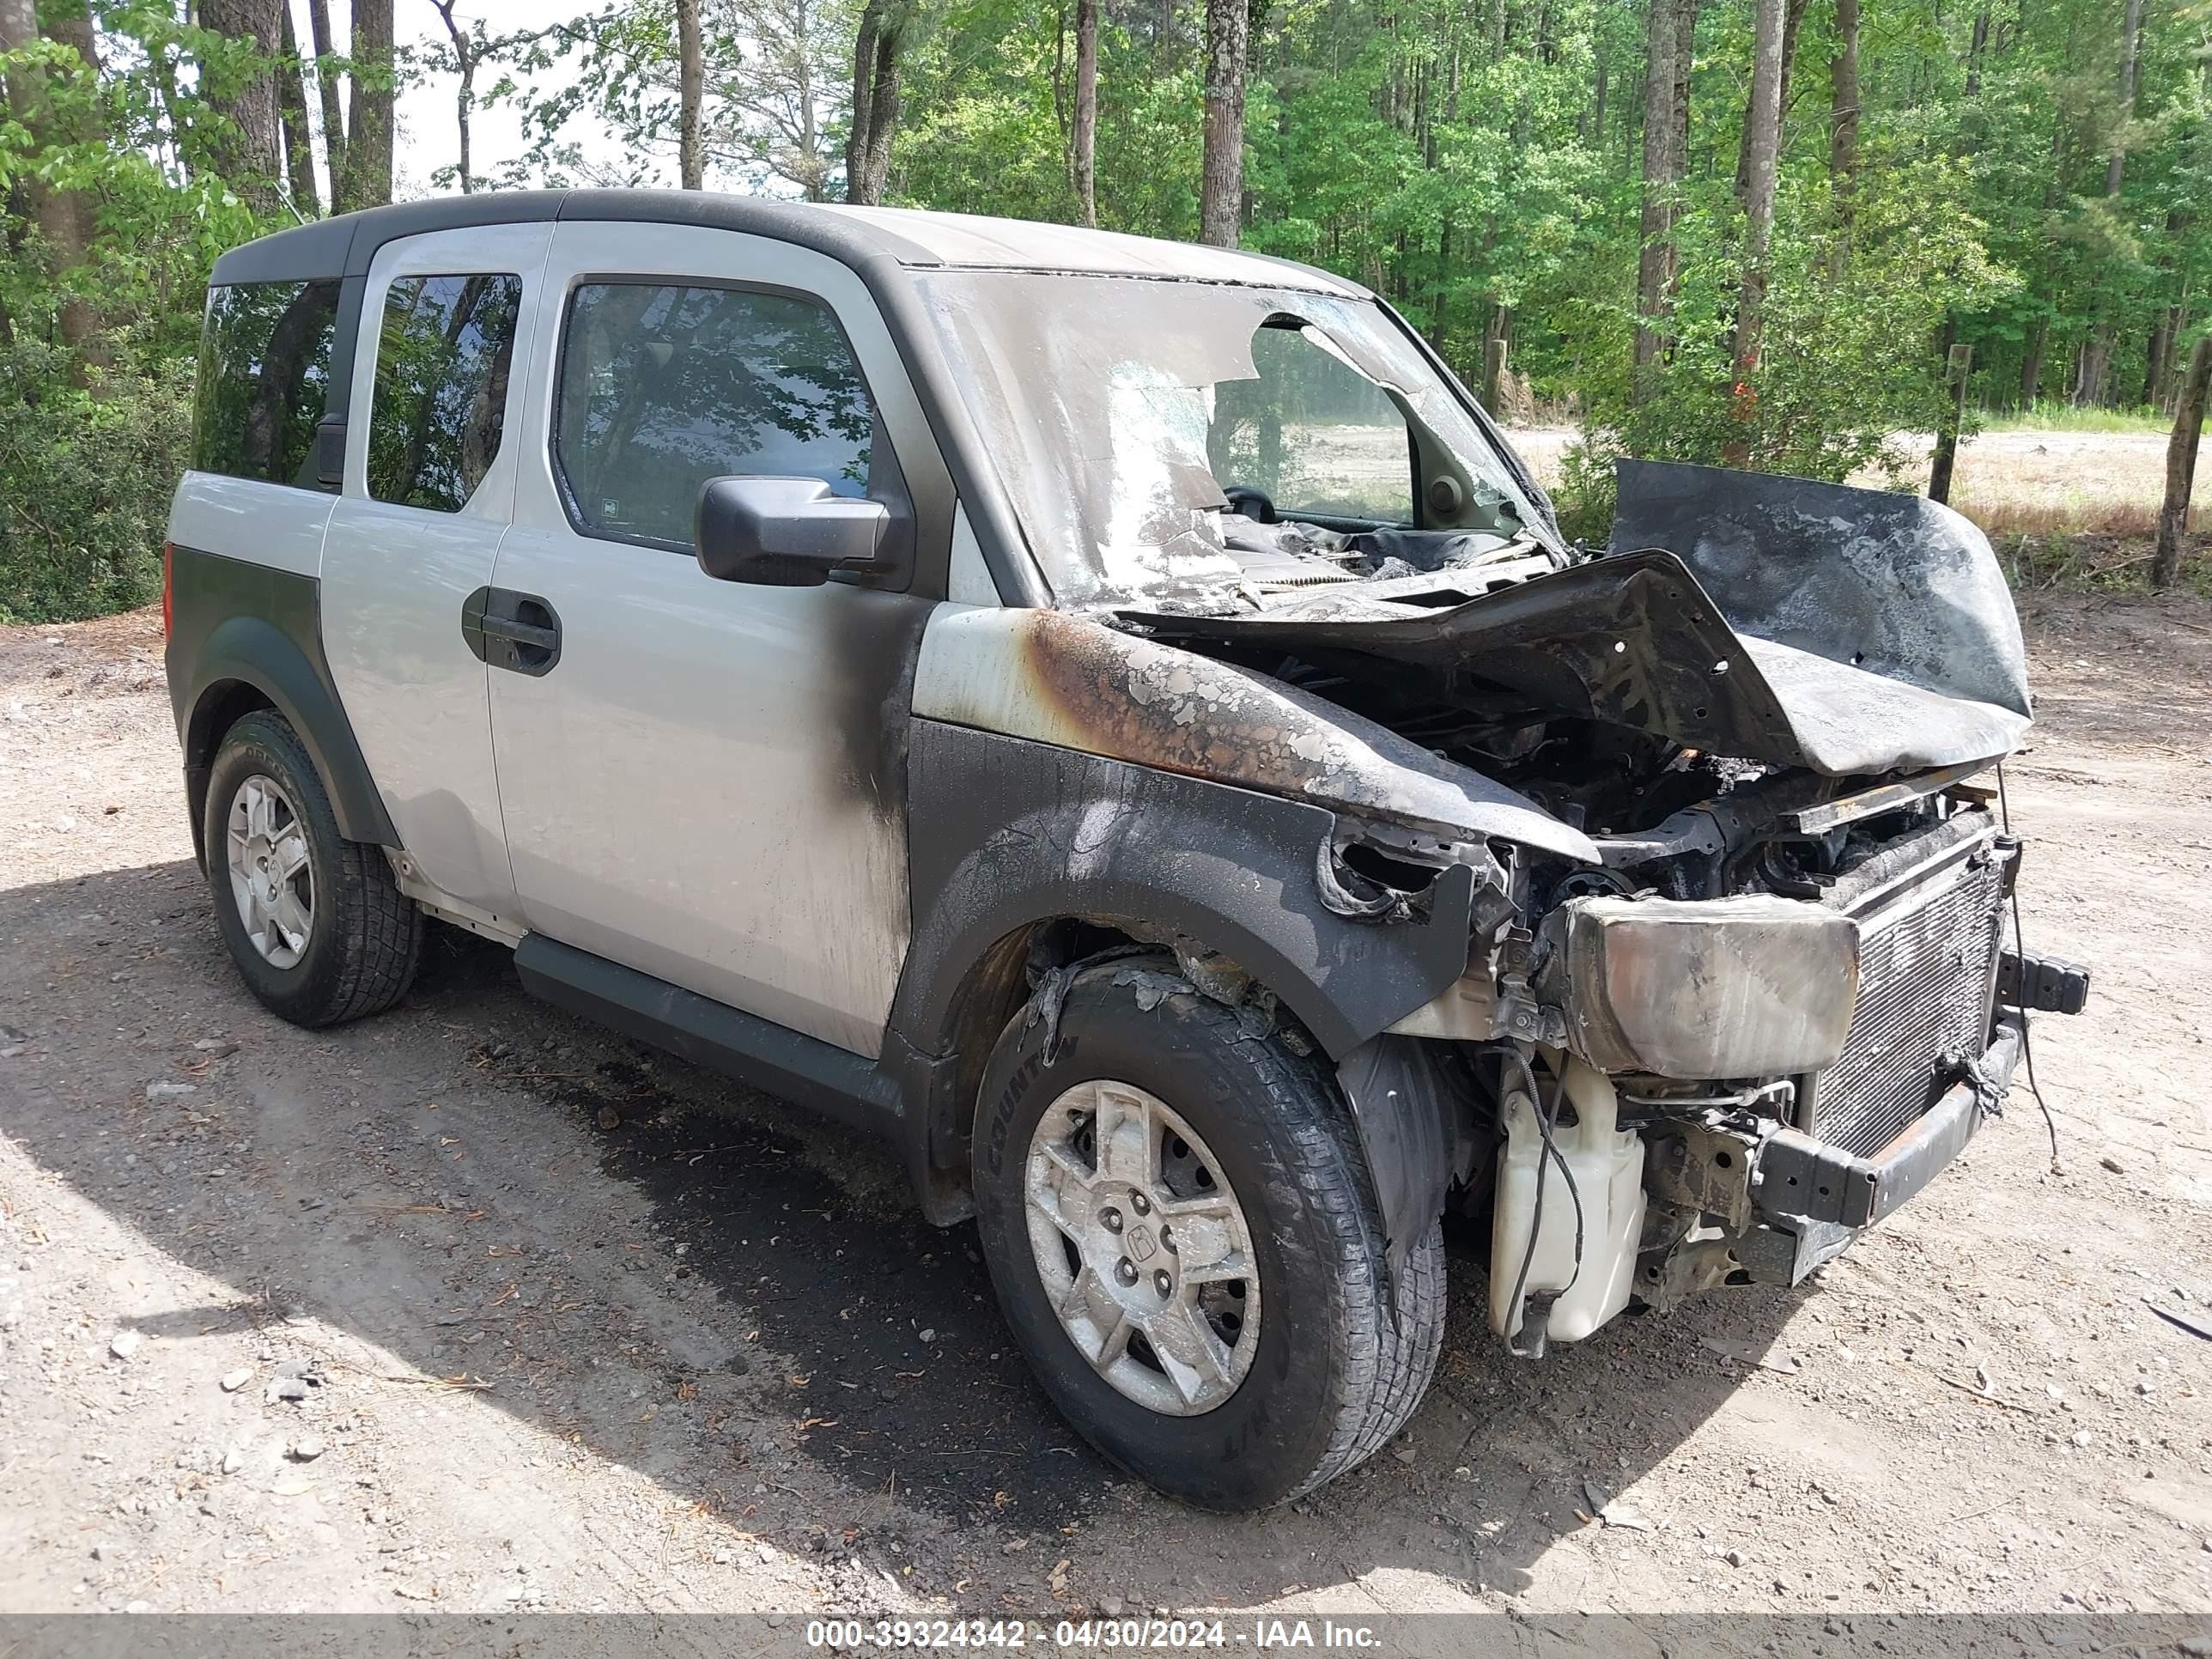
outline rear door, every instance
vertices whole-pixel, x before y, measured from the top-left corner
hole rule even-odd
[[[898,537],[942,578],[951,511],[950,485],[890,337],[857,276],[824,256],[769,240],[695,227],[564,221],[556,229],[546,276],[550,349],[537,353],[513,528],[499,556],[493,603],[545,633],[493,668],[491,701],[501,802],[521,908],[531,928],[858,1053],[876,1054],[908,939],[904,738],[915,653],[933,599],[908,578],[796,589],[744,586],[709,579],[696,563],[691,524],[700,485],[716,475],[805,476],[886,502]]]
[[[334,681],[388,814],[423,877],[444,892],[500,916],[512,909],[514,893],[494,775],[485,666],[465,621],[488,586],[515,497],[516,430],[551,223],[461,228],[391,241],[377,252],[366,283],[353,377],[342,495],[332,514],[322,552],[322,628]]]

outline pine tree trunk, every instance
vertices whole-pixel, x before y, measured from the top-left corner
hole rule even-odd
[[[1502,304],[1492,303],[1486,328],[1480,400],[1493,420],[1504,419],[1504,386],[1508,369],[1511,311]]]
[[[1680,13],[1684,0],[1650,0],[1646,33],[1646,64],[1643,137],[1643,190],[1638,286],[1639,321],[1635,337],[1633,363],[1644,372],[1662,356],[1668,337],[1665,326],[1676,274],[1677,251],[1674,238],[1678,193],[1683,176],[1683,158],[1676,150],[1677,55],[1680,41]]]
[[[1829,160],[1832,192],[1838,232],[1838,270],[1852,220],[1852,199],[1858,163],[1858,137],[1861,108],[1858,67],[1860,0],[1835,0],[1836,49],[1831,62],[1831,131]]]
[[[1694,68],[1696,27],[1701,0],[1676,0],[1676,38],[1674,53],[1675,81],[1672,101],[1674,130],[1672,144],[1679,177],[1687,178],[1692,120],[1692,85]]]
[[[1082,224],[1096,226],[1095,179],[1095,153],[1097,111],[1098,28],[1097,0],[1076,0],[1075,83],[1072,132],[1073,182]]]
[[[2032,409],[2039,398],[2049,336],[2049,322],[2047,318],[2039,321],[2027,344],[2022,361],[2021,392],[2022,409]]]
[[[344,164],[344,132],[337,76],[331,63],[335,54],[327,0],[309,0],[311,38],[317,64],[316,76],[323,128],[325,162],[334,204],[337,201]]]
[[[2124,169],[2126,140],[2122,127],[2133,118],[2137,91],[2139,56],[2143,21],[2144,0],[2126,0],[2117,101],[2115,136],[2108,157],[2105,194],[2110,198],[2120,194]]]
[[[1748,167],[1743,200],[1745,220],[1742,283],[1734,332],[1736,416],[1747,428],[1754,415],[1755,384],[1760,362],[1764,315],[1777,184],[1784,0],[1754,0],[1752,81],[1745,120],[1748,135]],[[1726,456],[1731,465],[1743,465],[1749,459],[1748,432],[1729,445]]]
[[[703,125],[703,54],[699,0],[677,0],[680,92],[679,173],[682,189],[703,190],[704,167]]]
[[[355,0],[353,9],[352,74],[349,127],[341,210],[355,210],[388,204],[392,198],[393,179],[393,117],[396,95],[393,46],[393,0]]]
[[[870,90],[866,150],[862,159],[862,194],[854,198],[848,190],[848,199],[880,204],[886,191],[891,149],[901,103],[900,37],[893,28],[879,26],[875,37],[874,63]]]
[[[2166,401],[2179,310],[2177,306],[2160,309],[2151,328],[2146,347],[2146,367],[2142,403],[2153,409],[2162,409]]]
[[[313,167],[312,133],[308,125],[304,75],[289,3],[279,0],[280,41],[283,60],[277,68],[277,88],[287,179],[292,204],[302,215],[319,216],[322,210],[321,198]]]
[[[881,0],[867,0],[857,27],[850,122],[846,155],[847,202],[861,204],[872,199],[866,194],[869,125],[872,109],[877,41],[881,19]]]
[[[283,155],[276,67],[282,51],[281,0],[200,0],[202,26],[250,46],[257,58],[251,68],[226,74],[217,84],[201,88],[208,105],[229,125],[213,149],[215,167],[232,190],[258,213],[268,216],[282,210],[278,184],[282,175]]]
[[[58,188],[37,178],[24,178],[20,185],[30,215],[37,224],[56,273],[70,271],[83,264],[91,248],[94,227],[94,205],[82,191]],[[89,143],[100,136],[90,127],[65,130],[52,109],[42,70],[32,70],[8,76],[9,115],[29,127],[35,140],[58,143]],[[93,305],[80,297],[64,301],[55,324],[62,342],[80,353],[71,374],[79,386],[88,382],[87,368],[107,357],[99,335],[100,319]],[[36,46],[41,34],[34,0],[0,0],[0,52],[21,51]],[[54,45],[70,47],[97,70],[96,46],[88,16],[49,17],[45,34]]]
[[[893,13],[889,0],[867,0],[856,35],[852,119],[847,149],[847,202],[862,204],[880,204],[887,185],[891,146],[900,106],[902,18]]]
[[[1207,0],[1206,21],[1205,106],[1200,199],[1200,241],[1214,246],[1235,247],[1241,230],[1243,197],[1242,171],[1246,66],[1249,51],[1249,0]]]
[[[2160,516],[2152,572],[2153,586],[2162,588],[2172,585],[2180,574],[2194,477],[2207,409],[2208,392],[2212,392],[2212,335],[2197,341],[2183,386],[2177,417],[2168,447],[2165,495]]]
[[[1778,107],[1785,118],[1789,108],[1795,52],[1808,0],[1786,0],[1783,26]],[[1741,131],[1735,190],[1740,200],[1745,196],[1748,186],[1752,126],[1747,122]],[[1778,152],[1781,143],[1778,136]]]

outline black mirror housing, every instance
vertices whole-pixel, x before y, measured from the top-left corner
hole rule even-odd
[[[823,480],[810,477],[724,477],[708,480],[701,489],[695,521],[696,557],[702,572],[716,580],[776,586],[820,586],[836,571],[872,572],[884,568],[881,555],[891,520],[890,511],[879,501],[837,495]]]

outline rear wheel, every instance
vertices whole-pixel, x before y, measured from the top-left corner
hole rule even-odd
[[[262,1004],[293,1024],[319,1028],[381,1011],[403,995],[414,977],[422,936],[421,912],[398,889],[381,848],[344,839],[310,756],[289,725],[271,711],[245,715],[226,732],[211,769],[204,829],[209,873],[221,930],[241,976]]]
[[[1433,1372],[1444,1324],[1444,1276],[1440,1225],[1414,1247],[1393,1290],[1368,1179],[1345,1103],[1325,1063],[1243,1033],[1231,1011],[1191,991],[1139,1009],[1127,959],[1079,974],[1064,1002],[1050,1060],[1042,1023],[1018,1018],[999,1041],[980,1096],[975,1177],[981,1234],[1002,1308],[1048,1391],[1069,1420],[1109,1458],[1166,1492],[1206,1508],[1247,1510],[1288,1501],[1360,1465],[1413,1413]]]

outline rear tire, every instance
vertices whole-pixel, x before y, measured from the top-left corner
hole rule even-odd
[[[415,976],[422,939],[422,913],[399,890],[382,848],[344,839],[312,759],[293,729],[279,714],[264,709],[244,716],[225,733],[211,768],[204,825],[208,873],[222,935],[246,986],[264,1006],[292,1024],[319,1029],[382,1011],[403,996]]]
[[[1412,1249],[1390,1294],[1383,1236],[1348,1109],[1326,1061],[1243,1033],[1231,1010],[1189,991],[1139,1010],[1131,971],[1174,966],[1126,958],[1079,972],[1066,994],[1049,1062],[1043,1024],[1024,1012],[1000,1036],[979,1093],[975,1178],[981,1239],[1003,1310],[1047,1391],[1069,1421],[1109,1459],[1170,1496],[1212,1510],[1250,1510],[1286,1503],[1355,1468],[1380,1449],[1415,1410],[1434,1371],[1445,1323],[1445,1273],[1440,1219]],[[1180,1309],[1182,1266],[1190,1267],[1194,1302],[1212,1292],[1195,1283],[1207,1258],[1249,1265],[1255,1334],[1218,1320],[1201,1384],[1175,1358],[1188,1347],[1182,1326],[1163,1328],[1169,1355],[1116,1330],[1125,1312],[1141,1334]],[[1233,1246],[1200,1233],[1195,1213],[1177,1259],[1121,1243],[1187,1210],[1199,1188],[1227,1195]],[[1155,1204],[1136,1206],[1131,1169],[1158,1170]],[[1125,1149],[1155,1140],[1149,1164]]]

